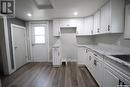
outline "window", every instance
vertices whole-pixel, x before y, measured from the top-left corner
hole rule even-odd
[[[45,27],[34,27],[35,40],[35,44],[44,44],[45,42]]]

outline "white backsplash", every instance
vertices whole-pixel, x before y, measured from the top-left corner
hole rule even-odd
[[[95,43],[100,44],[106,44],[113,45],[126,47],[130,47],[130,40],[127,40],[123,38],[123,34],[105,34],[103,35],[96,35],[95,38]]]

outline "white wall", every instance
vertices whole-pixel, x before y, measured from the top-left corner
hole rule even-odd
[[[128,40],[124,39],[123,34],[106,34],[102,35],[99,35],[95,36],[95,42],[98,44],[102,43],[105,44],[116,45],[121,46],[130,47],[130,40]]]
[[[49,21],[49,60],[52,61],[52,46],[58,41],[60,37],[54,37],[53,34],[53,21]]]
[[[62,59],[67,59],[69,61],[76,61],[77,59],[77,45],[76,34],[74,33],[67,33],[65,34],[61,34],[60,40],[61,44],[61,55]]]

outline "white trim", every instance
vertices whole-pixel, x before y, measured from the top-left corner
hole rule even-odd
[[[22,28],[23,29],[27,29],[24,27],[19,25],[13,24],[11,22],[11,28],[14,27]]]
[[[3,16],[4,22],[4,31],[5,39],[6,51],[7,57],[7,61],[5,61],[3,62],[7,64],[3,64],[8,66],[8,72],[3,72],[6,74],[11,74],[11,70],[12,72],[11,67],[11,62],[10,57],[11,59],[10,53],[9,40],[8,32],[7,21],[7,17],[5,16]],[[5,65],[4,68],[7,68]]]
[[[14,73],[12,72],[16,71],[16,67],[15,54],[14,44],[13,33],[13,27],[17,27],[25,30],[25,47],[26,53],[26,57],[28,57],[27,50],[27,45],[26,32],[26,28],[25,27],[14,24],[11,24],[11,31],[12,43],[13,55],[14,64],[14,68],[11,73]],[[26,63],[29,61],[27,59],[29,58],[26,58]]]

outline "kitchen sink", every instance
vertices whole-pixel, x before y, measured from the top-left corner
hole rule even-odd
[[[130,63],[130,55],[110,55],[124,61]]]

